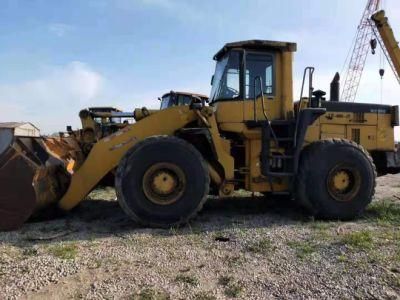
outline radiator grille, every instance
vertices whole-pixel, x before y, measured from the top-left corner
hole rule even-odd
[[[360,144],[360,129],[352,129],[352,137],[351,137],[353,141],[359,144]]]
[[[360,123],[366,122],[365,121],[364,116],[364,112],[356,112],[355,111],[354,116],[353,122]]]

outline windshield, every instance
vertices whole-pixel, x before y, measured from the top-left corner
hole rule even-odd
[[[178,105],[190,105],[192,100],[192,97],[188,95],[178,95]]]
[[[173,105],[173,103],[170,103],[170,100],[172,100],[170,96],[168,95],[169,96],[164,96],[161,101],[161,105],[160,109],[162,110],[167,108]]]
[[[161,101],[161,110],[164,109],[177,105],[179,106],[184,105],[190,105],[192,100],[192,97],[188,95],[178,94],[173,94],[173,96],[169,95],[168,96],[164,96]]]
[[[118,124],[122,123],[122,119],[119,117],[114,117],[110,118],[110,123],[114,123]]]
[[[210,100],[213,101],[224,99],[233,99],[239,97],[240,83],[240,53],[234,50],[217,62],[212,84],[212,88],[210,96]]]

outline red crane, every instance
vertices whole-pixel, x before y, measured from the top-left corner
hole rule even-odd
[[[341,101],[354,102],[364,67],[368,52],[371,46],[373,53],[376,46],[376,41],[374,38],[373,26],[370,21],[371,15],[380,7],[380,0],[369,0],[364,11],[360,22],[358,26],[354,45],[351,58],[349,63],[341,96]]]

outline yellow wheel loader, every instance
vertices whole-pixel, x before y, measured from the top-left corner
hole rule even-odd
[[[395,150],[394,127],[399,125],[398,106],[339,102],[339,76],[332,81],[330,101],[325,99],[325,92],[313,90],[313,68],[305,68],[301,95],[298,102],[293,102],[292,59],[297,45],[293,43],[259,40],[228,43],[214,56],[216,65],[208,107],[200,97],[193,96],[189,105],[178,105],[159,110],[137,109],[130,114],[111,109],[106,111],[85,110],[80,113],[83,129],[55,138],[24,138],[0,131],[0,228],[4,230],[17,228],[36,210],[52,204],[66,211],[73,209],[110,173],[115,177],[115,186],[120,206],[133,220],[145,225],[165,227],[185,223],[202,208],[211,187],[222,197],[231,196],[236,189],[243,189],[268,195],[288,195],[317,217],[346,220],[359,216],[373,198],[377,174],[400,171],[399,152]],[[136,123],[123,122],[105,135],[96,119],[104,120],[135,117]]]

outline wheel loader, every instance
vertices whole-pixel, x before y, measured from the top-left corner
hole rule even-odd
[[[38,210],[54,205],[65,212],[73,209],[109,174],[113,175],[118,201],[122,208],[133,220],[146,226],[165,227],[186,223],[198,213],[207,199],[210,187],[216,190],[220,197],[229,197],[238,189],[262,193],[267,196],[287,195],[317,217],[323,218],[348,220],[360,215],[373,198],[377,174],[400,171],[400,153],[395,146],[394,127],[399,125],[399,106],[339,102],[339,76],[336,75],[331,85],[330,99],[326,101],[324,92],[313,88],[313,67],[305,68],[301,94],[298,101],[293,101],[292,61],[296,43],[258,40],[228,43],[214,55],[216,66],[208,105],[199,97],[193,96],[189,105],[173,105],[159,110],[139,109],[126,113],[111,108],[107,110],[91,109],[81,111],[82,130],[69,131],[60,137],[40,138],[18,137],[7,131],[0,131],[0,229],[9,230],[17,228]],[[113,118],[135,118],[135,123],[117,121],[111,132],[98,129],[102,119],[109,121]]]

